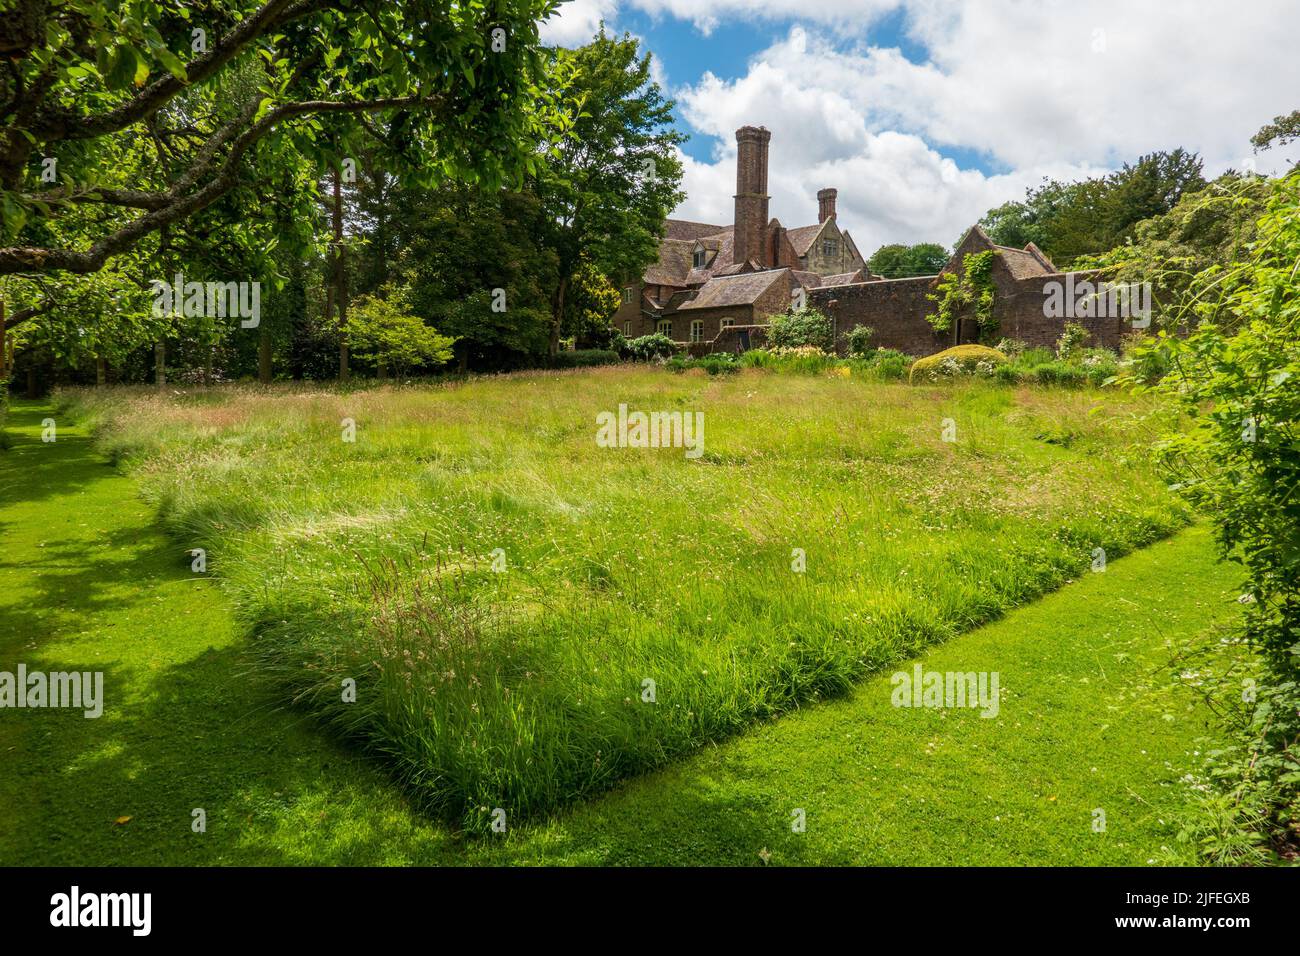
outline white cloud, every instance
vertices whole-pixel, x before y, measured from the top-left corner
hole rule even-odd
[[[569,47],[578,46],[588,42],[597,33],[601,21],[612,22],[617,9],[617,0],[566,0],[549,19],[541,22],[539,28],[540,38],[544,44]]]
[[[731,222],[736,127],[763,124],[773,131],[769,172],[772,212],[789,227],[815,221],[817,188],[839,188],[839,216],[867,255],[883,241],[952,241],[989,208],[1016,197],[1043,177],[1072,178],[1096,174],[1149,151],[1182,146],[1202,154],[1209,175],[1246,162],[1251,134],[1272,117],[1299,107],[1300,59],[1292,52],[1300,27],[1300,11],[1277,0],[1258,0],[1248,17],[1226,5],[1116,2],[943,4],[936,0],[906,0],[910,35],[929,51],[929,63],[913,64],[896,50],[872,46],[869,24],[894,2],[853,0],[827,11],[799,9],[789,0],[714,0],[703,7],[712,16],[792,16],[802,20],[786,38],[751,58],[746,75],[723,81],[702,67],[700,79],[675,91],[684,119],[700,133],[719,137],[722,144],[712,163],[685,160],[687,198],[676,214],[706,221]],[[985,154],[1007,172],[995,175],[960,169],[940,153],[957,149]],[[681,0],[632,0],[638,7],[694,19],[693,6]],[[1290,163],[1267,154],[1258,161],[1261,171],[1279,171]]]

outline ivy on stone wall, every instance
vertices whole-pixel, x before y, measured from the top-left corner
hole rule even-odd
[[[936,332],[946,332],[951,330],[955,321],[968,315],[975,319],[981,330],[982,337],[995,332],[996,322],[993,313],[995,290],[991,277],[994,249],[964,255],[960,269],[941,275],[934,291],[926,297],[937,304],[937,310],[925,317]]]

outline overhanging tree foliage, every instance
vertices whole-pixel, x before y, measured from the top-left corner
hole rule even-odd
[[[9,0],[0,29],[0,51],[9,61],[0,74],[0,199],[6,243],[0,250],[0,275],[90,274],[160,230],[178,231],[242,183],[267,182],[290,153],[323,168],[336,168],[368,144],[375,159],[406,180],[428,183],[454,178],[494,187],[539,170],[544,150],[562,141],[564,122],[554,105],[563,88],[549,77],[538,45],[536,21],[552,12],[556,0],[503,0],[457,5],[415,0],[394,4],[368,0],[222,0],[198,7],[175,0]],[[42,298],[9,317],[10,328],[48,310],[52,304]]]

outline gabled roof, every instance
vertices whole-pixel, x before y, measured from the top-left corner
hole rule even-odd
[[[694,299],[682,305],[679,311],[730,306],[751,305],[778,281],[787,281],[791,270],[779,269],[712,278],[702,286]]]
[[[825,222],[817,224],[793,228],[786,230],[786,235],[798,255],[802,257],[806,255],[825,226]]]
[[[1022,279],[1057,273],[1056,268],[1037,246],[1032,243],[1022,249],[994,244],[982,227],[977,224],[969,230],[957,247],[943,271],[955,270],[966,253],[979,249],[995,250],[1013,279]]]

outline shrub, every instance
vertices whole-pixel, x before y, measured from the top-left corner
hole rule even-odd
[[[992,376],[998,366],[1006,363],[1006,356],[991,347],[971,344],[953,347],[918,360],[911,366],[910,379],[913,383],[939,380],[965,374],[978,374]]]
[[[1103,348],[1084,349],[1081,363],[1090,384],[1099,387],[1118,375],[1119,371],[1118,358],[1111,350]]]
[[[1037,384],[1067,387],[1081,387],[1089,381],[1086,372],[1081,368],[1068,362],[1056,361],[1039,365],[1033,368],[1030,373]]]
[[[867,357],[871,350],[870,341],[874,336],[874,328],[859,325],[851,329],[842,336],[847,348],[849,355],[856,357]]]
[[[608,325],[601,325],[587,331],[578,342],[585,350],[596,350],[622,352],[626,345],[627,340],[623,334],[612,326]]]
[[[1091,335],[1082,324],[1075,322],[1066,322],[1062,334],[1057,343],[1056,357],[1067,362],[1078,357],[1083,346]]]
[[[355,356],[375,362],[383,370],[389,366],[400,375],[413,366],[444,364],[452,359],[455,338],[441,335],[412,311],[409,292],[406,288],[389,284],[378,294],[361,296],[350,305],[347,318],[348,345]]]
[[[996,346],[996,349],[1006,355],[1010,360],[1014,361],[1029,349],[1029,344],[1019,339],[1002,338]]]
[[[1206,268],[1192,279],[1183,302],[1199,320],[1184,338],[1162,331],[1137,350],[1169,371],[1155,388],[1181,410],[1190,424],[1171,432],[1156,448],[1172,487],[1212,520],[1221,555],[1242,565],[1244,615],[1232,642],[1241,648],[1226,671],[1216,667],[1220,688],[1209,699],[1228,724],[1229,744],[1209,752],[1204,793],[1208,819],[1179,835],[1210,862],[1229,864],[1264,862],[1276,856],[1295,858],[1300,842],[1300,630],[1300,513],[1295,492],[1300,483],[1300,447],[1294,427],[1300,416],[1300,281],[1295,264],[1300,258],[1300,173],[1279,182],[1268,211],[1257,223],[1259,238],[1244,261]],[[1176,273],[1182,263],[1170,261],[1161,265]]]
[[[1170,369],[1167,352],[1160,349],[1147,347],[1150,342],[1150,336],[1143,332],[1135,331],[1124,334],[1121,342],[1120,363],[1125,370],[1127,376],[1140,385],[1153,385],[1166,375]]]
[[[776,348],[815,347],[823,352],[831,352],[834,346],[832,324],[830,319],[818,310],[810,308],[803,308],[771,316],[767,334],[769,343]]]
[[[1023,379],[1022,371],[1016,366],[1009,363],[998,366],[995,370],[993,378],[1000,384],[1007,385],[1017,385],[1021,383]]]
[[[641,361],[648,361],[658,358],[667,358],[673,356],[676,352],[676,345],[669,337],[661,333],[655,333],[627,341],[627,352],[629,357]]]
[[[894,380],[901,379],[915,360],[912,356],[893,349],[878,348],[867,356],[868,367],[874,376],[883,380]]]

